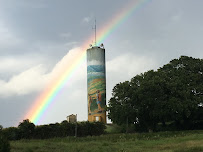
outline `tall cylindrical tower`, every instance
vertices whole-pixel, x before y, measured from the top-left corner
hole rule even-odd
[[[106,103],[106,79],[105,60],[105,50],[102,44],[102,47],[95,46],[88,49],[87,50],[87,87],[88,107],[88,121],[92,122],[94,121],[98,121],[106,123],[106,113],[105,109]]]

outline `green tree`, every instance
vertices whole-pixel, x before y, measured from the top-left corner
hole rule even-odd
[[[179,59],[175,59],[173,60],[168,64],[159,69],[158,72],[163,74],[167,76],[166,78],[167,82],[166,86],[168,87],[169,92],[167,92],[168,100],[167,104],[168,104],[170,111],[171,120],[175,120],[176,122],[177,127],[188,129],[190,129],[191,125],[194,121],[195,117],[194,117],[197,112],[203,110],[202,108],[197,105],[200,105],[203,101],[203,60],[201,59],[195,59],[191,57],[183,56],[182,55]],[[181,127],[181,123],[182,121],[182,125]]]
[[[22,123],[21,121],[18,127],[20,136],[20,138],[28,139],[32,138],[34,133],[35,125],[32,123],[27,119],[25,121],[24,119]]]
[[[132,96],[132,90],[129,81],[125,81],[125,82],[117,84],[113,89],[113,94],[112,92],[113,97],[110,99],[108,108],[109,114],[108,116],[114,123],[119,124],[124,124],[128,123],[130,124],[135,122],[136,120],[136,112],[135,103],[131,100]]]
[[[132,99],[135,103],[135,107],[137,108],[137,117],[139,122],[139,126],[140,124],[143,130],[145,130],[152,131],[156,129],[157,123],[161,121],[164,124],[167,114],[168,116],[167,111],[165,107],[167,98],[164,87],[165,87],[165,83],[163,78],[162,77],[159,73],[152,70],[138,76],[134,77],[131,81],[132,91],[133,89]]]
[[[127,81],[116,85],[113,90],[112,97],[109,102],[109,117],[114,123],[121,124],[125,124],[125,118],[128,117],[130,118],[130,123],[134,123],[138,126],[144,131],[148,130],[149,131],[157,130],[157,124],[161,122],[163,126],[166,126],[166,122],[175,122],[177,128],[184,129],[191,129],[194,124],[194,120],[201,118],[203,108],[202,110],[203,96],[203,60],[199,59],[195,59],[190,57],[182,56],[178,59],[173,59],[170,63],[165,65],[161,68],[156,71],[152,70],[136,76],[132,78],[130,82]]]

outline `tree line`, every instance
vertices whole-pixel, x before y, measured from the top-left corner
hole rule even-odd
[[[172,130],[195,129],[203,129],[203,59],[198,59],[186,56],[182,56],[178,59],[174,59],[167,64],[155,71],[153,70],[137,75],[129,81],[122,82],[118,84],[113,88],[112,95],[107,108],[108,112],[108,116],[111,121],[119,125],[129,124],[134,126],[136,131],[151,131]]]
[[[75,136],[76,126],[77,124],[77,135],[78,137],[87,136],[97,136],[103,134],[106,127],[104,123],[98,122],[89,122],[87,121],[74,123],[70,123],[65,120],[60,123],[51,124],[45,125],[36,126],[31,122],[27,119],[22,122],[19,123],[18,127],[13,127],[5,128],[0,130],[0,135],[4,136],[5,137],[9,140],[31,139],[43,139],[60,137]]]

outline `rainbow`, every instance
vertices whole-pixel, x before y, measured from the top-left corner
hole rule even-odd
[[[38,124],[44,114],[47,110],[48,108],[57,96],[64,86],[71,78],[77,70],[84,62],[86,58],[86,53],[87,45],[91,43],[91,41],[94,39],[92,35],[87,41],[85,41],[81,48],[82,51],[80,52],[76,58],[72,59],[71,65],[70,65],[62,71],[61,72],[58,77],[51,82],[48,86],[39,96],[34,102],[34,103],[26,114],[23,119],[28,119],[32,122],[36,124]],[[140,8],[145,4],[151,0],[134,0],[125,7],[118,14],[111,18],[111,19],[102,29],[97,32],[97,44],[103,43],[106,38],[121,24],[131,16],[131,14]]]

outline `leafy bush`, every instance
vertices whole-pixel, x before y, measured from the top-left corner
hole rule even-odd
[[[20,139],[19,129],[15,127],[11,127],[3,129],[2,133],[6,136],[8,140],[16,140]]]
[[[3,133],[0,133],[0,152],[10,152],[10,145],[9,141],[5,138],[6,137],[1,134]]]

